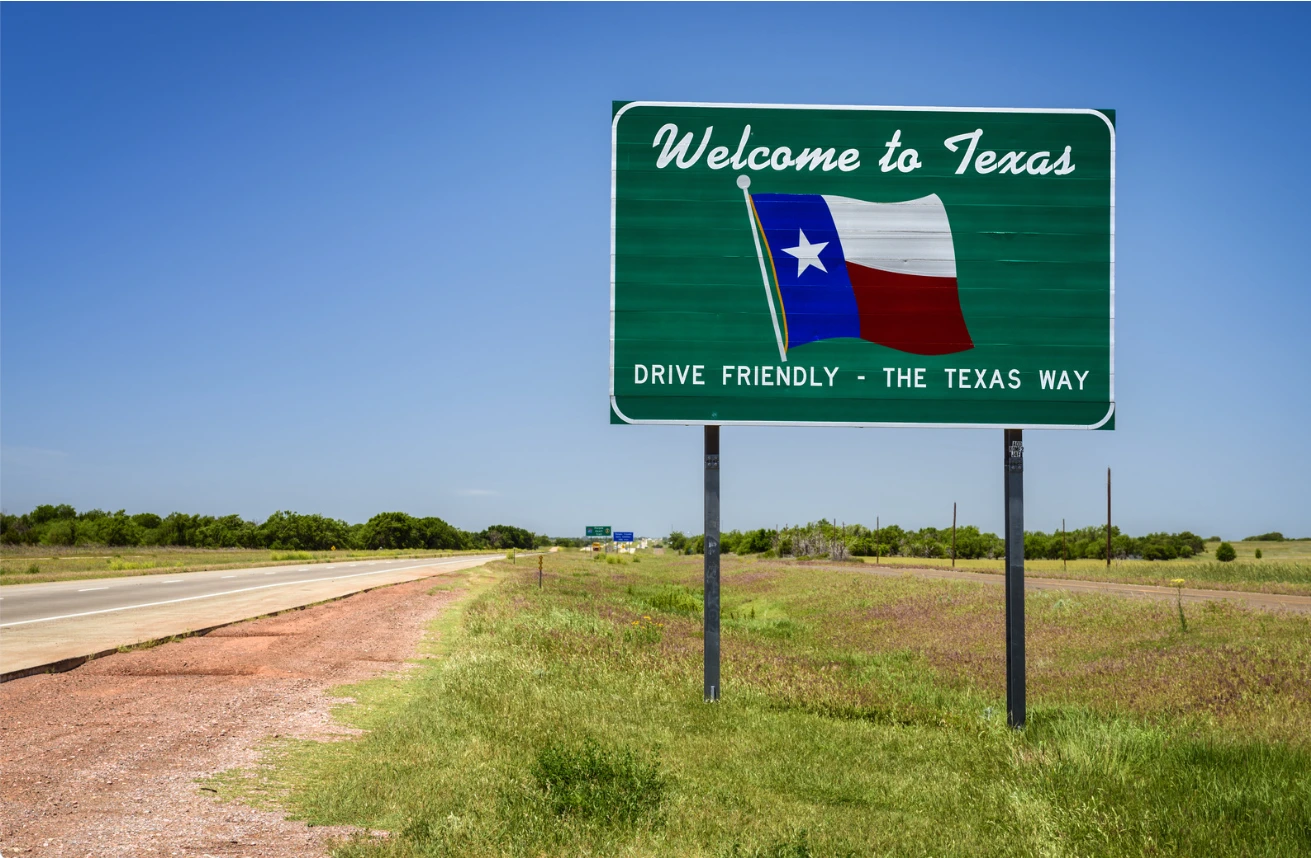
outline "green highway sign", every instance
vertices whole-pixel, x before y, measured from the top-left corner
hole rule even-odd
[[[615,102],[612,126],[611,420],[618,423],[892,426],[1110,429],[1114,427],[1114,111],[1085,109],[1009,109]]]
[[[611,537],[612,531],[611,526],[586,526],[585,531],[586,538],[607,538]]]

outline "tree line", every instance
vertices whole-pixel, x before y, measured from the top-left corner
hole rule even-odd
[[[777,529],[733,530],[721,534],[721,551],[725,553],[839,559],[851,556],[898,556],[922,558],[950,558],[952,554],[952,529],[932,527],[909,530],[893,524],[874,529],[858,524],[838,524],[824,520]],[[1024,557],[1031,559],[1107,559],[1106,526],[1102,525],[1060,532],[1025,531]],[[1117,559],[1165,560],[1190,557],[1204,552],[1204,539],[1188,531],[1177,533],[1152,533],[1139,537],[1128,536],[1113,526],[1111,530],[1111,557]],[[955,528],[955,556],[960,559],[1004,558],[1005,543],[1003,538],[970,525]],[[704,535],[691,536],[675,531],[665,539],[667,547],[695,555],[704,552]]]
[[[354,524],[320,515],[280,511],[257,523],[237,515],[215,516],[174,512],[164,516],[153,513],[108,512],[97,509],[79,512],[69,505],[43,505],[21,515],[0,514],[0,542],[5,544],[66,546],[87,545],[122,546],[168,546],[202,548],[263,548],[281,550],[378,549],[529,549],[554,544],[580,545],[583,540],[555,539],[519,527],[497,524],[476,532],[462,530],[437,517],[415,517],[402,512],[382,512],[362,523]]]

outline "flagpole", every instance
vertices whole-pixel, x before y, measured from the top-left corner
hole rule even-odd
[[[746,206],[749,223],[755,246],[763,284],[781,360],[786,363],[787,357],[771,292],[769,279],[766,268],[753,208],[748,189],[751,181],[749,175],[738,175],[737,180],[737,186],[742,189]]]

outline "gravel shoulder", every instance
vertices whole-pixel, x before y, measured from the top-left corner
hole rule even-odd
[[[256,764],[262,740],[281,736],[328,737],[343,732],[330,718],[330,708],[341,701],[328,695],[329,688],[402,669],[415,656],[426,627],[456,596],[452,591],[435,590],[433,578],[358,593],[345,599],[219,629],[205,636],[98,659],[68,673],[33,676],[0,685],[0,769],[0,851],[3,855],[100,856],[255,856],[271,858],[325,855],[330,841],[353,833],[345,829],[311,828],[272,812],[214,800],[196,781],[231,768]]]

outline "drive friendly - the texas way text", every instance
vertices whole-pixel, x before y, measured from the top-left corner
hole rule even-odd
[[[861,374],[852,371],[840,376],[840,367],[793,366],[760,365],[722,365],[721,386],[744,386],[786,388],[833,387],[840,381],[855,383],[870,383],[888,388],[926,389],[936,387],[954,390],[989,389],[1021,389],[1024,375],[1017,369],[946,368],[937,377],[924,367],[883,367],[880,372]],[[634,385],[685,385],[702,386],[706,384],[705,365],[656,365],[636,364],[634,368]],[[1037,370],[1039,389],[1082,391],[1089,375],[1089,370]]]

